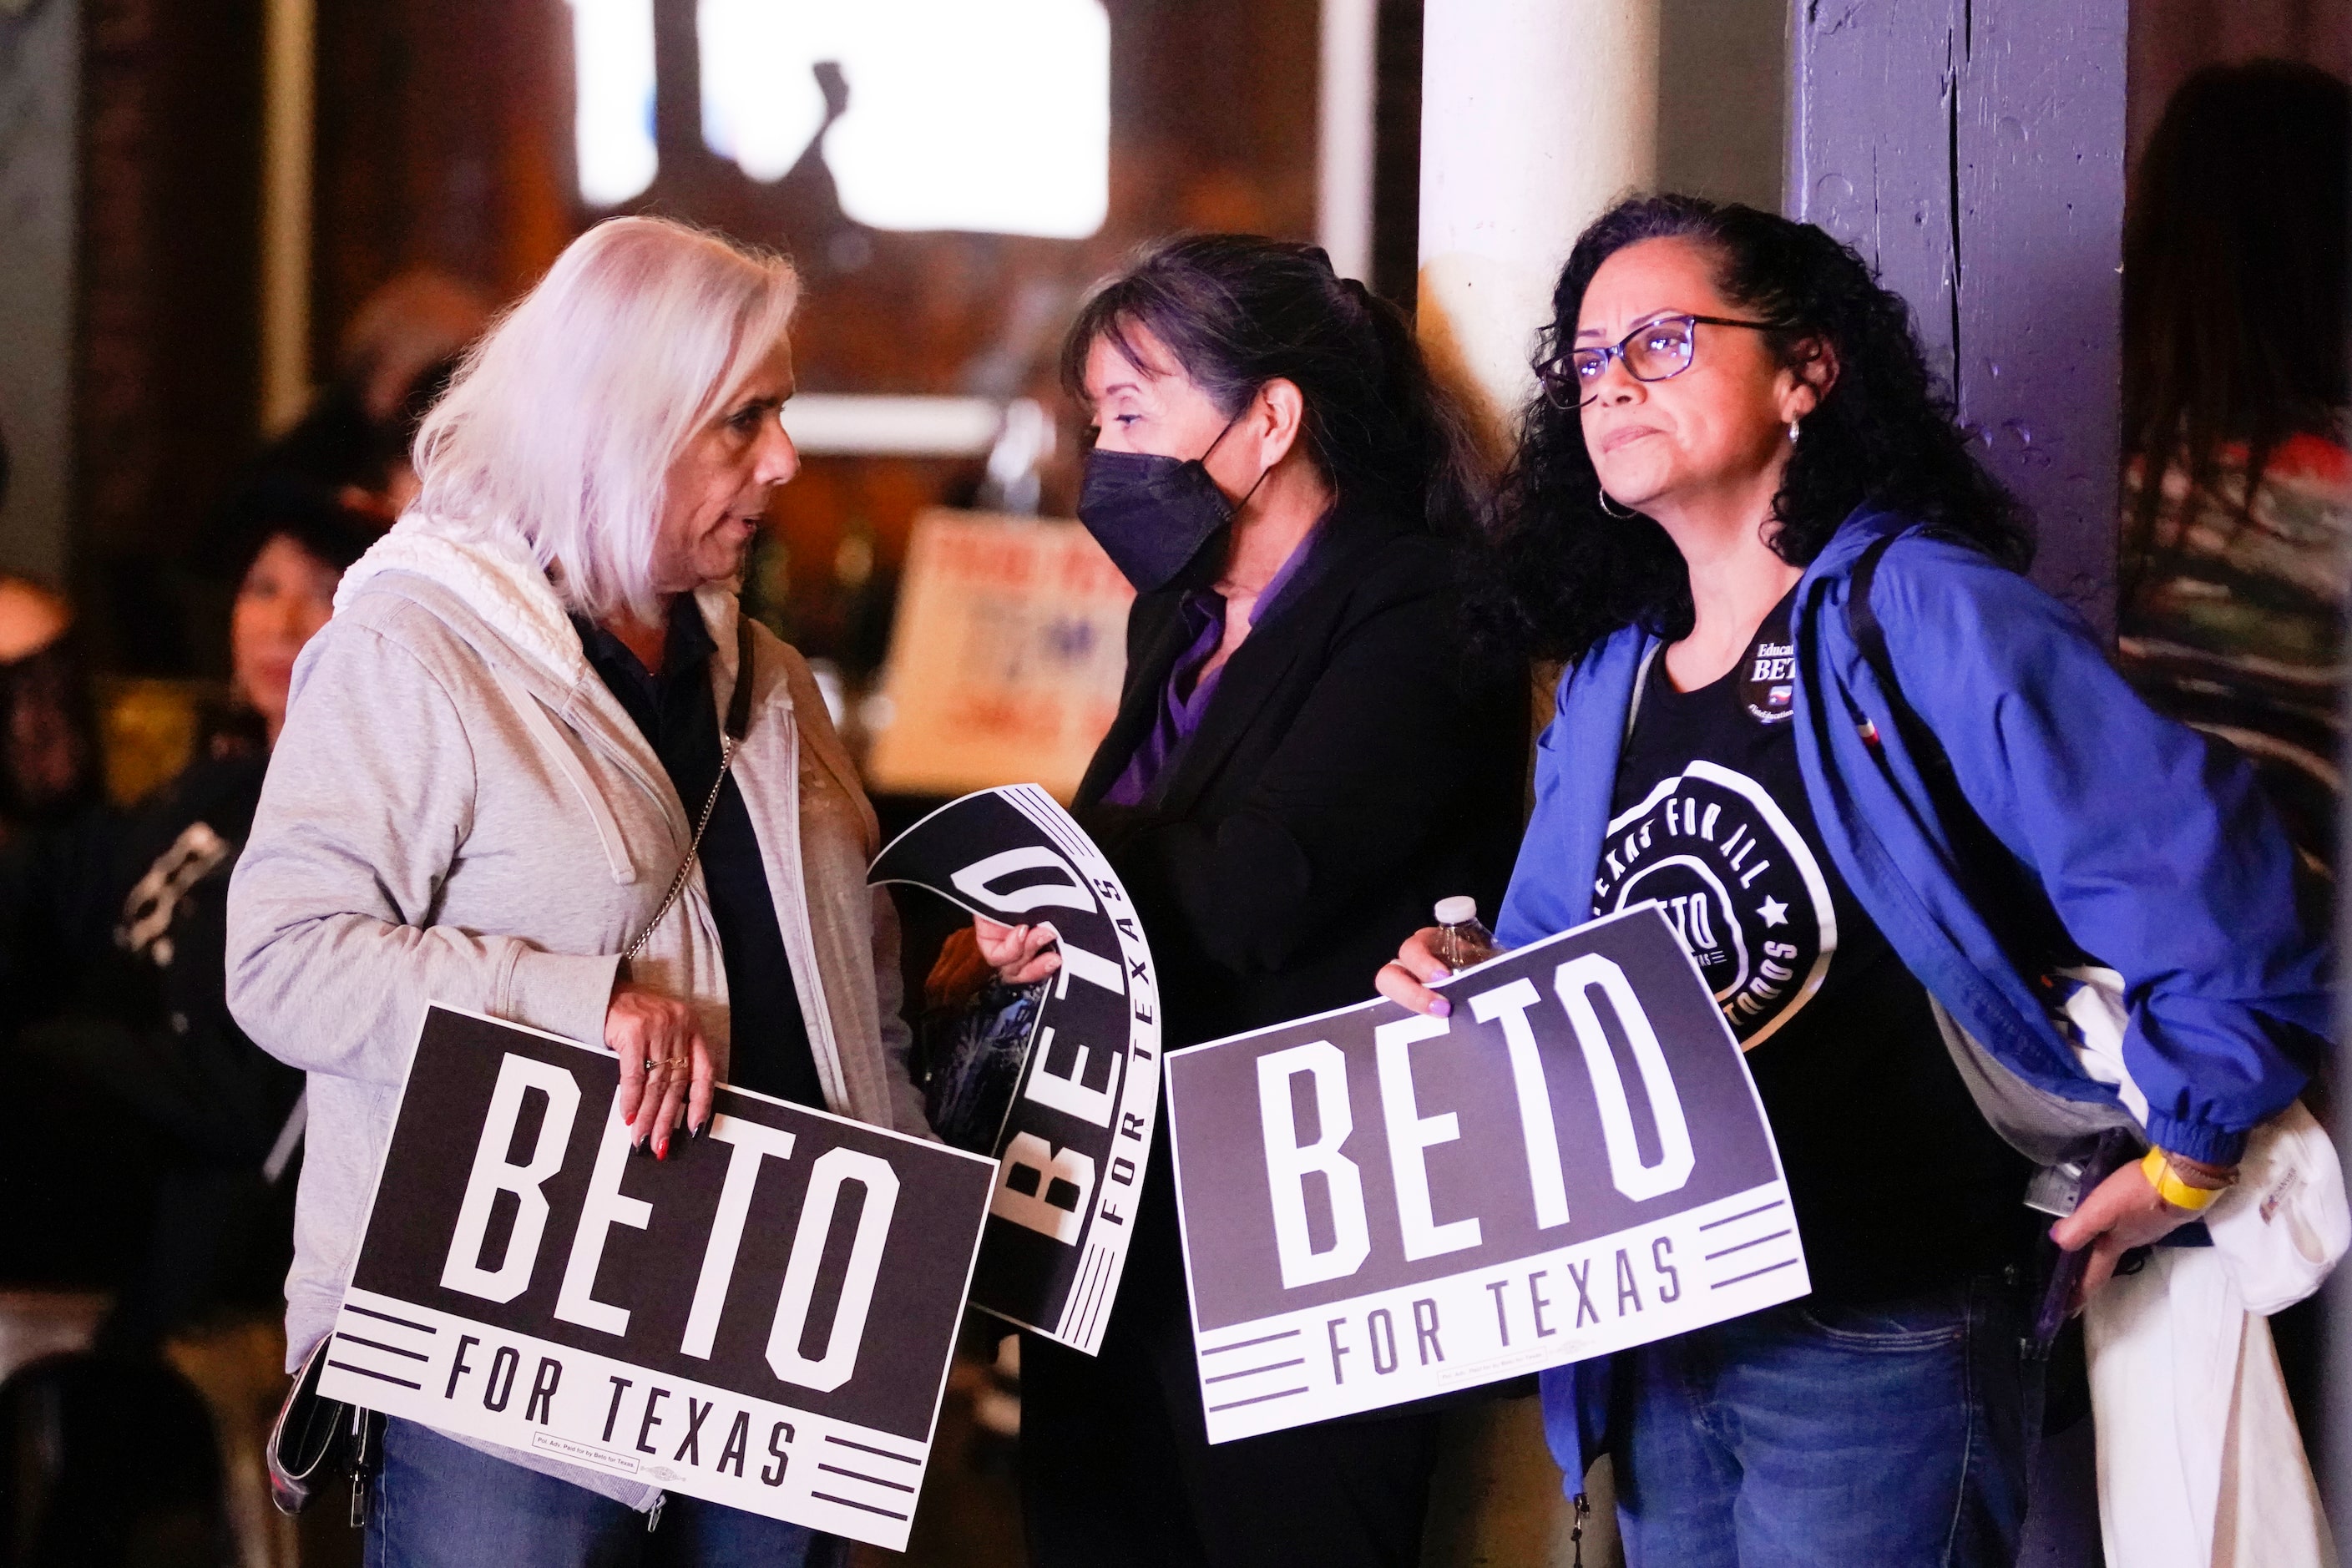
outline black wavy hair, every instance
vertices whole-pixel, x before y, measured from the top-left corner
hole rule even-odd
[[[1905,301],[1879,283],[1859,255],[1818,227],[1754,209],[1677,194],[1622,199],[1578,237],[1554,292],[1552,321],[1541,331],[1537,364],[1572,346],[1584,293],[1603,260],[1645,239],[1681,238],[1701,245],[1717,259],[1717,287],[1743,313],[1780,325],[1765,337],[1785,364],[1801,368],[1828,346],[1838,368],[1833,385],[1804,422],[1770,510],[1772,549],[1793,565],[1811,563],[1849,514],[1866,502],[1902,511],[2019,571],[2032,561],[2032,530],[2024,509],[1979,464],[1927,369]],[[1685,563],[1661,526],[1646,517],[1610,517],[1599,508],[1600,482],[1586,447],[1580,410],[1554,408],[1538,391],[1523,410],[1519,447],[1503,479],[1475,613],[1477,637],[1492,654],[1574,661],[1618,628],[1639,624],[1669,641],[1689,634],[1694,616]]]
[[[1338,278],[1321,247],[1248,235],[1200,233],[1146,245],[1087,297],[1064,340],[1059,373],[1066,393],[1084,407],[1086,360],[1097,341],[1108,341],[1140,367],[1133,336],[1139,329],[1163,343],[1184,373],[1223,413],[1234,416],[1266,382],[1285,378],[1298,387],[1303,398],[1302,435],[1308,451],[1347,509],[1388,513],[1442,534],[1465,538],[1475,532],[1486,492],[1485,477],[1460,404],[1431,378],[1411,325],[1396,308],[1353,279]]]
[[[243,500],[242,513],[222,541],[218,563],[227,569],[223,580],[233,586],[241,583],[255,561],[274,538],[286,537],[340,575],[384,534],[385,522],[346,503],[340,496],[320,484],[291,475],[265,475]]]

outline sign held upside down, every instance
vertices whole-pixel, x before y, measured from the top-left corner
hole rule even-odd
[[[1062,965],[1042,990],[1009,1104],[990,1145],[999,1173],[972,1289],[972,1305],[1088,1354],[1096,1354],[1115,1301],[1148,1163],[1160,1093],[1160,1003],[1150,951],[1128,894],[1108,860],[1067,813],[1036,785],[1022,784],[968,795],[930,814],[888,844],[869,868],[868,881],[922,887],[975,915],[1006,925],[1052,923]]]

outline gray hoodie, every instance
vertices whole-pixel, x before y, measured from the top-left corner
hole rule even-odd
[[[658,907],[692,837],[688,816],[651,746],[593,669],[550,582],[511,531],[471,530],[412,513],[345,574],[332,619],[303,653],[251,835],[235,870],[228,908],[227,1000],[237,1021],[268,1052],[309,1073],[309,1122],[287,1316],[289,1371],[331,1328],[346,1286],[424,1007],[441,1001],[599,1046],[620,953]],[[751,721],[732,768],[753,824],[829,1110],[927,1136],[919,1094],[907,1074],[895,915],[886,893],[865,885],[877,826],[803,661],[792,648],[755,627]],[[724,1077],[728,1016],[725,970],[699,868],[631,967],[633,979],[694,1002]],[[717,646],[710,673],[722,709],[735,676],[737,602],[728,590],[706,586],[696,597]],[[658,1495],[651,1487],[476,1442],[474,1447],[644,1509]]]

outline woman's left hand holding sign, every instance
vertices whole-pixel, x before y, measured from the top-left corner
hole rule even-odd
[[[644,1147],[649,1139],[656,1158],[666,1158],[670,1133],[685,1121],[698,1133],[708,1125],[714,1079],[711,1053],[691,1009],[685,1002],[625,981],[616,984],[605,1016],[604,1042],[619,1058],[620,1072],[617,1109],[631,1131],[632,1147]]]

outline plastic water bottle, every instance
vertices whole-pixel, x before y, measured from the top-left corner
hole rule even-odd
[[[1439,927],[1434,944],[1435,956],[1455,973],[1499,955],[1500,951],[1491,931],[1477,919],[1477,904],[1472,897],[1457,895],[1437,900],[1433,913]]]

